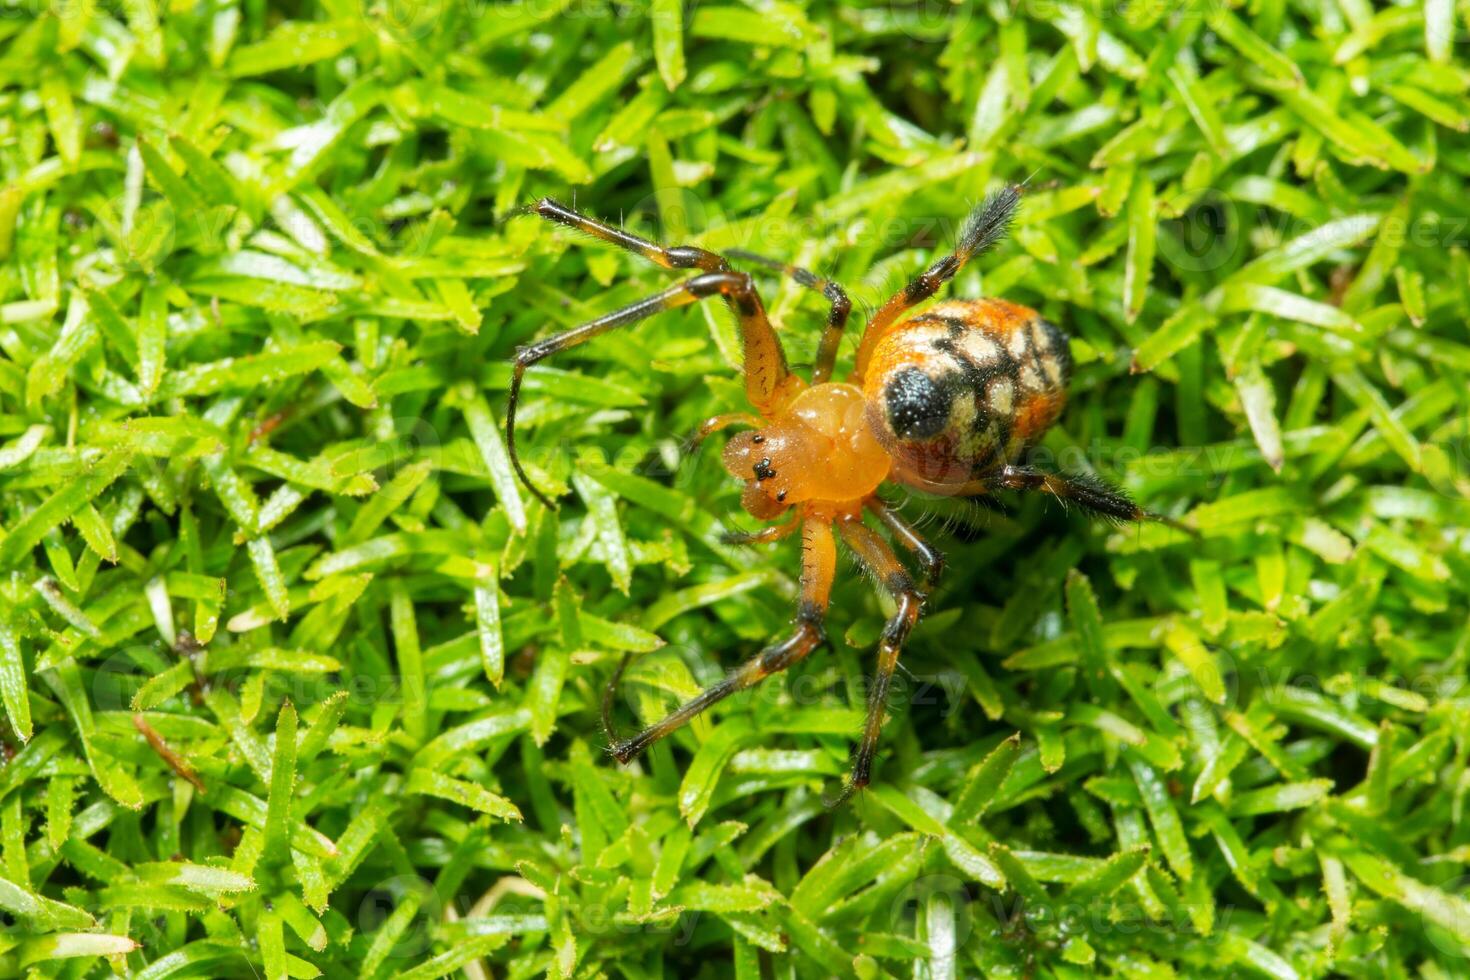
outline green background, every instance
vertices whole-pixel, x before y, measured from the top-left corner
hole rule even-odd
[[[1294,0],[955,4],[530,0],[518,3],[32,0],[0,6],[0,675],[5,765],[0,768],[0,974],[182,976],[512,976],[1459,977],[1470,971],[1467,666],[1470,82],[1463,1]],[[743,408],[733,325],[715,303],[666,314],[531,372],[521,432],[531,470],[566,497],[549,513],[511,479],[500,430],[513,347],[668,286],[668,273],[513,210],[547,193],[661,240],[771,252],[840,279],[867,310],[938,254],[987,188],[1030,180],[1014,236],[956,278],[952,296],[1001,295],[1037,308],[1071,334],[1077,367],[1069,411],[1042,447],[1058,467],[1099,473],[1201,533],[1093,524],[1049,499],[905,503],[952,560],[909,647],[872,787],[840,810],[821,804],[844,774],[887,601],[844,559],[825,648],[792,672],[724,704],[626,769],[606,759],[597,702],[619,655],[640,654],[613,706],[624,728],[657,715],[788,627],[797,543],[746,551],[718,544],[721,530],[752,527],[711,446],[692,454],[686,436],[704,415]],[[796,366],[810,363],[825,312],[819,296],[762,275],[762,291]]]

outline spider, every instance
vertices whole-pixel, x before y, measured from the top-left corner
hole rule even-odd
[[[838,537],[896,604],[882,634],[861,737],[837,804],[869,783],[890,685],[904,644],[944,566],[944,556],[877,495],[885,481],[937,496],[974,496],[1000,489],[1046,492],[1098,516],[1125,521],[1159,520],[1190,531],[1169,518],[1142,510],[1121,491],[1096,478],[1046,472],[1019,462],[1056,420],[1065,403],[1072,365],[1067,336],[1036,311],[998,298],[951,299],[914,313],[967,263],[1004,239],[1021,199],[1020,185],[994,191],[967,217],[956,247],[876,309],[861,335],[852,372],[844,382],[831,380],[852,305],[841,286],[803,269],[740,250],[721,255],[695,246],[664,247],[579,213],[547,198],[526,210],[640,255],[665,269],[698,271],[677,285],[575,328],[516,349],[506,415],[506,435],[511,462],[524,485],[548,507],[555,506],[527,477],[515,448],[515,416],[524,374],[530,366],[617,328],[718,295],[739,320],[746,394],[753,412],[716,415],[699,426],[696,441],[734,424],[748,427],[728,440],[721,458],[730,475],[745,482],[740,503],[757,520],[786,519],[756,532],[726,535],[729,543],[758,545],[801,532],[800,593],[793,629],[656,723],[623,740],[617,737],[611,718],[613,693],[629,661],[624,656],[603,694],[603,719],[613,756],[623,764],[721,700],[797,663],[825,641],[824,622],[835,573]],[[809,383],[794,375],[749,274],[732,268],[730,258],[774,270],[823,295],[831,303]],[[922,570],[917,583],[888,542],[863,521],[867,511]]]

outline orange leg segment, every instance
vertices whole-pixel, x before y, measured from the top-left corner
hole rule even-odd
[[[851,301],[840,284],[817,276],[808,270],[743,250],[730,250],[729,256],[738,260],[753,262],[789,276],[802,286],[822,294],[831,303],[827,322],[822,335],[812,373],[812,385],[821,384],[829,381],[836,361],[838,350],[851,310]]]

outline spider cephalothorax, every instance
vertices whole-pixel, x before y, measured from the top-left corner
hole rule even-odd
[[[1065,403],[1072,364],[1066,335],[1033,310],[1000,299],[948,300],[910,316],[971,258],[1002,240],[1021,198],[1019,186],[993,193],[967,220],[956,247],[879,308],[864,328],[851,375],[842,383],[830,380],[851,306],[842,288],[805,270],[747,253],[731,252],[730,257],[780,271],[832,302],[809,384],[792,373],[749,274],[733,270],[726,257],[691,246],[666,248],[544,200],[532,208],[538,214],[639,254],[666,268],[699,270],[697,275],[650,298],[517,351],[507,412],[507,439],[513,465],[527,487],[550,506],[523,471],[515,448],[515,414],[524,371],[534,363],[614,328],[712,296],[721,296],[741,324],[747,397],[756,414],[717,415],[701,427],[699,438],[731,425],[748,426],[728,441],[721,458],[728,472],[745,483],[741,503],[754,518],[784,522],[730,539],[742,543],[774,541],[800,529],[803,539],[801,590],[794,630],[660,721],[624,741],[614,737],[610,719],[611,692],[627,662],[619,666],[610,683],[603,710],[614,756],[625,762],[715,702],[801,660],[822,642],[825,614],[835,571],[836,541],[839,537],[894,598],[895,611],[884,630],[864,728],[844,796],[868,782],[890,684],[904,641],[919,615],[923,597],[887,541],[862,522],[864,511],[875,515],[900,546],[917,556],[926,586],[937,578],[944,559],[876,495],[881,484],[892,481],[927,493],[972,496],[1000,489],[1043,490],[1101,516],[1124,520],[1158,519],[1094,476],[1068,477],[1019,464],[1023,456],[1056,420]]]
[[[891,460],[868,421],[867,405],[863,391],[852,384],[828,382],[803,389],[782,411],[758,428],[738,433],[727,442],[722,462],[733,476],[748,482],[741,500],[746,510],[758,519],[770,519],[790,507],[822,501],[832,504],[850,503],[858,509],[888,476]]]

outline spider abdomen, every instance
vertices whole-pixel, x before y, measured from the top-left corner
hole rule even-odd
[[[942,302],[895,326],[876,348],[863,381],[868,417],[876,436],[896,462],[892,478],[928,484],[960,483],[986,468],[1014,461],[1024,449],[1034,444],[1059,415],[1065,403],[1072,362],[1067,337],[1033,310],[997,298]]]

